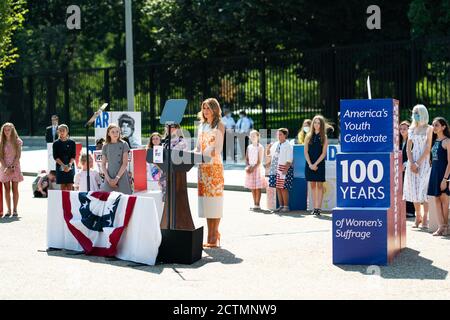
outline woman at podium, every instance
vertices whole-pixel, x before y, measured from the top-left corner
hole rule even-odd
[[[198,115],[200,121],[196,151],[212,158],[209,162],[200,164],[198,171],[198,209],[199,217],[207,219],[208,236],[207,243],[203,246],[211,248],[220,246],[220,239],[219,226],[223,213],[224,172],[221,153],[223,148],[223,142],[225,129],[221,119],[221,110],[219,102],[213,98],[204,100],[201,106],[201,110]]]

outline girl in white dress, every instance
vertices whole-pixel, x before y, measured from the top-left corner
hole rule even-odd
[[[424,105],[417,105],[413,108],[412,115],[412,124],[408,132],[407,151],[407,156],[408,160],[405,173],[403,196],[403,200],[409,201],[414,203],[416,214],[415,227],[418,228],[421,223],[423,228],[428,228],[428,211],[427,194],[430,172],[431,172],[430,161],[430,155],[432,140],[433,128],[428,124],[429,118],[428,111]],[[421,215],[421,204],[423,204],[423,218]]]
[[[245,187],[251,190],[254,202],[254,206],[249,209],[255,211],[259,211],[260,209],[261,189],[266,188],[267,184],[263,171],[264,153],[264,147],[259,143],[260,136],[259,132],[253,129],[250,133],[250,139],[252,143],[247,147],[246,158],[246,164]]]

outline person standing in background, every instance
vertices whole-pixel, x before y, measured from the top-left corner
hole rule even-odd
[[[8,210],[5,217],[11,216],[11,201],[10,194],[12,188],[13,198],[13,217],[18,217],[17,209],[19,198],[19,193],[18,184],[24,180],[21,170],[20,163],[21,151],[23,143],[18,135],[14,125],[11,123],[6,123],[1,127],[0,136],[0,188],[2,187],[1,184],[3,184],[5,189],[5,198]]]
[[[326,121],[324,117],[320,115],[316,115],[312,121],[312,128],[306,136],[304,142],[305,170],[305,179],[309,182],[311,189],[313,201],[313,210],[310,214],[320,216],[321,212],[324,190],[323,184],[326,180],[325,163],[328,147],[328,139],[326,134],[328,129],[332,128]]]
[[[435,202],[436,217],[438,221],[439,227],[433,234],[433,236],[444,236],[448,235],[448,218],[449,198],[450,192],[449,188],[450,170],[450,132],[448,122],[443,117],[438,117],[433,120],[432,126],[433,130],[432,163],[427,195],[433,197]]]
[[[311,124],[312,123],[311,119],[305,119],[303,122],[302,127],[298,133],[297,138],[297,144],[304,144],[304,141],[306,136],[310,130]]]
[[[105,175],[105,179],[101,187],[101,191],[110,192],[116,191],[126,194],[132,194],[132,191],[129,177],[127,169],[128,163],[128,154],[130,149],[127,143],[119,138],[121,137],[120,128],[117,124],[111,123],[107,129],[105,143],[102,149],[102,171]]]
[[[247,147],[246,160],[246,168],[245,187],[251,190],[253,198],[254,205],[249,209],[252,211],[260,211],[261,189],[267,188],[267,183],[263,172],[264,154],[264,147],[260,143],[260,135],[258,131],[252,130],[250,133],[250,139],[252,143]]]
[[[223,152],[223,160],[226,160],[230,158],[234,161],[235,159],[235,131],[236,123],[232,116],[232,112],[228,109],[224,109],[224,115],[222,118],[222,123],[223,123],[225,127],[225,131],[224,142],[225,152]]]
[[[46,130],[46,136],[45,134],[46,143],[52,143],[57,140],[58,140],[58,131],[59,117],[56,115],[52,115],[51,120],[52,125],[47,127]]]
[[[407,152],[408,161],[405,172],[404,188],[403,193],[403,200],[413,202],[415,207],[416,217],[414,228],[418,228],[421,223],[423,228],[428,228],[428,212],[427,191],[431,169],[430,162],[430,156],[433,131],[433,127],[428,124],[429,116],[427,108],[423,105],[416,105],[412,111],[412,124],[408,131]],[[423,203],[424,213],[422,218],[421,211],[421,206]]]
[[[73,189],[75,170],[74,166],[76,154],[76,145],[74,141],[69,138],[69,129],[67,125],[63,124],[58,126],[59,139],[53,143],[53,156],[56,163],[56,178],[57,184],[61,184],[61,190],[67,190],[69,191]]]
[[[287,141],[289,133],[287,128],[279,128],[277,131],[277,137],[278,141],[273,144],[269,144],[267,156],[270,156],[270,158],[269,187],[276,188],[277,196],[280,206],[272,211],[272,213],[281,212],[289,212],[289,191],[292,187],[293,175],[293,146]]]
[[[399,129],[400,133],[399,146],[399,150],[402,151],[403,173],[403,184],[404,182],[405,172],[407,164],[408,159],[407,156],[407,148],[406,148],[408,137],[408,131],[410,126],[410,122],[408,121],[402,121],[400,124]],[[415,210],[414,205],[412,202],[406,201],[406,216],[407,218],[411,218],[415,217]]]
[[[246,112],[242,110],[239,114],[239,119],[236,124],[236,128],[235,130],[238,138],[239,148],[240,148],[241,160],[245,160],[245,153],[248,142],[249,137],[248,136],[250,131],[252,127],[252,123],[250,119],[248,118]]]

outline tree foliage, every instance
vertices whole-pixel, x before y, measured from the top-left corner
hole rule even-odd
[[[22,25],[26,12],[24,0],[2,0],[0,3],[0,85],[3,75],[3,70],[16,61],[19,56],[18,49],[12,44],[12,36]]]
[[[376,3],[381,9],[381,30],[367,30],[366,23],[368,16],[365,9],[372,4],[372,0],[285,0],[281,1],[267,0],[133,0],[133,39],[136,64],[154,61],[186,61],[197,59],[242,55],[344,45],[404,39],[424,35],[449,35],[450,0],[380,0]],[[60,70],[118,65],[125,59],[124,0],[78,0],[82,17],[81,30],[67,30],[66,25],[68,0],[29,0],[27,20],[22,31],[18,32],[14,42],[22,56],[14,71],[20,73],[28,73],[40,70]],[[5,0],[1,3],[19,3],[23,0]]]

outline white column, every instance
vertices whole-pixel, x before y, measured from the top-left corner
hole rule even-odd
[[[128,111],[134,111],[134,73],[133,50],[133,46],[132,23],[132,4],[131,0],[125,0],[125,18],[126,40],[126,66],[127,88],[127,101]]]

